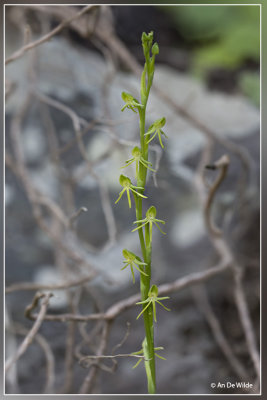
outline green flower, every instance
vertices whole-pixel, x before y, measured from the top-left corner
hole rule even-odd
[[[152,206],[147,210],[146,214],[146,218],[143,218],[145,219],[135,221],[134,224],[140,224],[140,223],[142,224],[131,231],[133,232],[143,227],[147,224],[149,224],[150,232],[150,239],[152,242],[152,229],[153,223],[157,226],[161,233],[165,234],[167,233],[163,232],[158,224],[159,223],[165,224],[165,221],[154,218],[156,217],[156,208],[153,206]]]
[[[156,285],[152,285],[148,293],[148,297],[146,300],[135,303],[138,304],[147,304],[139,314],[136,319],[138,319],[151,304],[152,304],[154,319],[155,322],[157,322],[156,315],[156,307],[155,303],[157,303],[161,305],[162,307],[168,311],[170,311],[171,310],[167,308],[161,303],[160,299],[161,300],[169,299],[169,297],[158,297],[158,288]]]
[[[147,198],[147,196],[145,196],[140,193],[136,190],[134,189],[138,189],[143,190],[144,188],[132,185],[130,178],[126,177],[126,176],[121,174],[119,180],[120,183],[123,188],[123,189],[119,194],[119,196],[115,203],[116,205],[121,198],[124,192],[126,191],[128,200],[129,208],[131,208],[131,202],[130,191],[134,193],[132,194],[139,196],[143,198]]]
[[[147,144],[153,140],[156,135],[158,135],[160,144],[162,148],[164,148],[164,144],[163,146],[161,135],[163,135],[167,138],[168,138],[166,134],[163,132],[161,128],[165,125],[166,121],[165,117],[164,117],[155,121],[149,128],[145,135],[146,136],[153,134],[153,135],[147,142]]]
[[[136,109],[139,110],[139,108],[143,108],[144,107],[142,104],[138,103],[137,99],[136,99],[130,94],[126,92],[122,92],[121,96],[125,104],[122,108],[121,111],[124,111],[126,107],[127,108],[130,109],[136,113],[137,113]]]
[[[141,149],[138,146],[134,147],[132,151],[132,155],[133,157],[125,161],[126,165],[121,168],[124,168],[130,165],[134,162],[136,162],[136,176],[138,176],[138,167],[140,162],[145,168],[146,168],[153,172],[155,172],[155,170],[150,167],[152,164],[152,163],[145,160],[142,156]]]
[[[144,266],[148,264],[143,262],[142,262],[140,258],[133,253],[128,250],[124,249],[122,252],[123,255],[125,259],[123,262],[125,265],[120,269],[123,270],[129,265],[130,267],[133,279],[133,283],[135,283],[135,278],[133,268],[135,268],[142,274],[146,276],[148,276],[147,274],[138,267],[138,265]]]
[[[144,356],[144,351],[142,348],[141,350],[134,352],[131,353],[131,355],[139,355]],[[135,369],[143,360],[146,361],[148,361],[143,359],[145,358],[140,358],[137,362],[132,368]],[[162,347],[154,347],[154,351],[158,351],[163,350],[165,349]],[[155,356],[163,360],[165,360],[167,359],[162,356],[161,356],[155,352]]]

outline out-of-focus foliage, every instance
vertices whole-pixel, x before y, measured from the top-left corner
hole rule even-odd
[[[210,70],[217,68],[235,69],[240,67],[247,60],[259,62],[260,54],[260,7],[244,5],[236,6],[179,6],[173,7],[163,6],[164,11],[168,13],[173,20],[176,28],[180,33],[188,44],[193,47],[192,66],[192,72],[198,76],[204,78]],[[242,88],[246,94],[253,98],[255,102],[259,95],[257,89],[259,82],[256,83],[256,76],[244,77],[241,82]]]
[[[244,60],[248,59],[259,60],[260,50],[260,8],[257,6],[185,6],[169,7],[165,6],[164,10],[169,13],[179,31],[188,42],[197,42],[200,46],[195,50],[193,66],[195,72],[202,74],[206,69],[210,69],[214,67],[222,67],[231,68],[238,67]]]
[[[239,82],[240,87],[243,93],[248,96],[252,100],[255,105],[259,107],[260,105],[260,81],[259,76],[257,73],[249,72],[243,72],[241,76]]]

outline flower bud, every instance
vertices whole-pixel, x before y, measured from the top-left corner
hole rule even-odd
[[[158,42],[155,42],[152,47],[152,54],[155,55],[159,54],[159,47],[157,43]]]

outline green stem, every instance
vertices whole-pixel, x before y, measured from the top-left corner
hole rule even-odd
[[[143,343],[143,348],[145,359],[146,359],[145,364],[148,386],[148,391],[151,395],[156,393],[156,382],[155,363],[154,340],[153,313],[152,306],[151,304],[143,313],[145,332],[146,337]],[[140,274],[140,288],[142,301],[146,300],[150,289],[151,273],[151,252],[152,248],[149,236],[149,227],[145,226],[145,239],[142,228],[138,229],[140,243],[144,260],[147,264],[144,270],[146,272],[147,276]],[[146,107],[150,90],[153,80],[148,78],[148,83],[146,92],[146,96],[144,96],[142,103],[144,107],[139,111],[140,121],[140,140],[142,156],[148,162],[148,145],[145,138],[145,123]],[[137,182],[137,186],[145,188],[147,172],[147,169],[139,162],[139,172]],[[135,202],[136,206],[136,216],[137,220],[142,220],[142,198],[136,196]],[[146,307],[144,303],[143,308]],[[141,189],[140,192],[144,192]]]

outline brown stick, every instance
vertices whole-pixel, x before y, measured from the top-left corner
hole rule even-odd
[[[242,381],[248,381],[249,377],[245,369],[238,359],[235,355],[223,332],[222,328],[212,308],[208,298],[207,292],[204,286],[200,284],[195,287],[192,290],[196,300],[196,304],[202,312],[208,323],[215,339],[232,368],[240,379]]]
[[[119,301],[108,308],[106,312],[102,313],[98,313],[86,315],[72,314],[48,315],[45,316],[45,320],[54,321],[59,321],[64,322],[71,321],[86,322],[92,320],[113,320],[123,312],[136,304],[136,302],[140,300],[140,295],[136,294],[126,299]],[[180,278],[173,282],[164,284],[158,287],[159,295],[163,295],[179,291],[185,288],[198,283],[203,282],[229,269],[230,265],[227,263],[222,263],[202,272],[193,273],[185,277]],[[36,319],[36,314],[29,313],[31,314],[27,316],[32,319]]]
[[[231,270],[233,275],[235,287],[234,290],[236,304],[246,340],[249,354],[252,360],[257,377],[260,378],[260,362],[259,353],[257,347],[257,342],[252,322],[250,317],[242,283],[242,273],[241,275],[242,268],[237,261],[231,249],[223,235],[215,235],[206,222],[211,218],[208,214],[208,218],[205,218],[208,234],[212,244],[220,257],[221,260],[231,266]],[[196,177],[196,185],[203,203],[203,208],[210,210],[214,195],[219,186],[217,183],[215,186],[215,190],[212,195],[208,194],[207,198],[210,200],[207,208],[203,173],[204,171],[204,165],[208,164],[210,156],[211,147],[209,146],[204,149]],[[224,167],[226,173],[229,161],[230,160],[224,159],[226,163]],[[221,176],[224,179],[226,175],[224,172]],[[219,184],[221,184],[222,180],[221,178]]]
[[[26,291],[47,290],[61,290],[73,287],[82,285],[92,280],[96,275],[95,273],[91,273],[89,276],[77,279],[77,280],[68,281],[64,283],[54,284],[49,285],[35,283],[31,283],[25,282],[13,284],[7,287],[5,290],[6,293],[11,293],[17,291]]]
[[[85,378],[81,386],[80,391],[79,393],[82,394],[91,393],[95,380],[98,368],[98,366],[100,362],[100,358],[99,358],[95,361],[95,365],[92,366],[89,372]],[[103,355],[105,351],[107,344],[108,336],[111,326],[111,321],[105,321],[104,327],[103,328],[101,337],[100,344],[97,351],[97,356],[99,357]]]
[[[12,54],[9,58],[6,59],[5,63],[6,65],[20,58],[28,51],[50,40],[50,39],[61,31],[72,22],[83,15],[91,9],[97,6],[93,5],[87,5],[87,6],[77,13],[70,18],[67,19],[61,23],[54,29],[50,32],[43,36],[39,39],[28,44],[24,46],[20,49]]]
[[[32,342],[40,327],[45,317],[46,312],[49,304],[49,300],[51,296],[50,292],[49,294],[44,295],[44,294],[40,295],[39,293],[39,299],[40,297],[44,297],[44,299],[41,306],[40,311],[32,328],[27,335],[24,340],[19,347],[14,355],[7,360],[5,368],[5,372],[7,373],[10,368],[26,351],[29,346]],[[36,299],[34,299],[35,303]]]
[[[53,393],[54,391],[55,379],[55,359],[53,353],[49,344],[45,338],[39,333],[37,333],[34,338],[34,339],[39,345],[42,349],[44,353],[46,360],[46,379],[45,386],[43,392],[46,394]],[[19,324],[15,323],[10,330],[16,334],[17,335],[21,335],[25,336],[28,335],[29,331]]]

